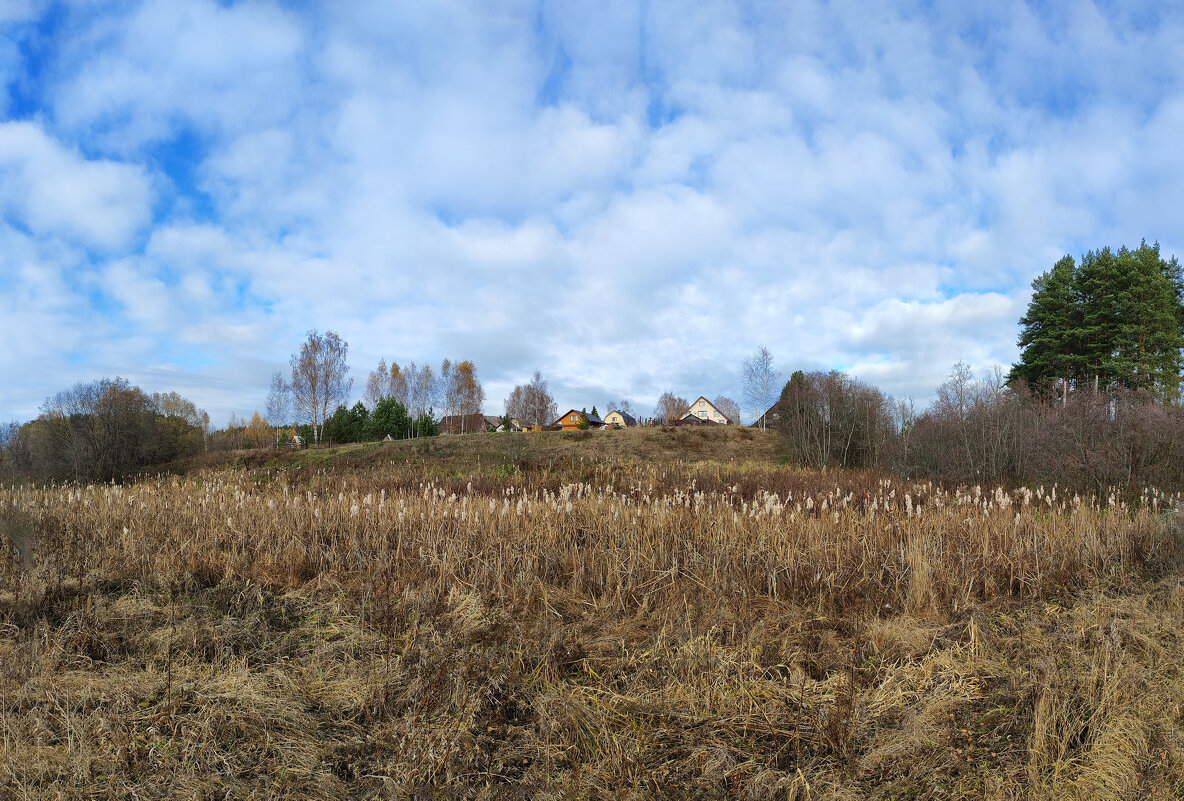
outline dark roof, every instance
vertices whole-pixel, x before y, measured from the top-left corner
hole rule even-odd
[[[627,426],[637,426],[637,420],[633,416],[626,413],[620,410],[613,410],[608,413],[611,414],[615,412],[621,415],[625,422]]]
[[[695,416],[688,416],[669,421],[671,426],[717,426],[722,424],[707,418],[702,418]]]
[[[759,426],[763,420],[767,426],[771,421],[780,419],[780,406],[781,400],[778,399],[759,417],[753,422],[752,426]]]
[[[585,413],[580,411],[581,410],[570,409],[557,418],[553,425],[561,425],[565,418],[573,413],[578,414],[583,414],[591,425],[605,425],[604,420],[597,416],[589,412]]]

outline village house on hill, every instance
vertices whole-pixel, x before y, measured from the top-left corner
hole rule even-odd
[[[775,427],[780,420],[781,416],[781,401],[779,398],[769,409],[752,423],[753,427],[761,428],[770,427]]]
[[[554,425],[560,427],[562,430],[569,431],[579,430],[581,417],[582,416],[586,418],[588,423],[588,427],[592,429],[602,429],[605,425],[605,421],[594,414],[588,413],[583,413],[578,410],[572,409],[563,414],[555,421]]]
[[[619,410],[614,410],[605,415],[604,422],[606,426],[636,427],[639,423],[633,416]]]
[[[701,395],[680,419],[696,418],[700,420],[723,425],[735,424],[739,421],[733,421],[719,410],[713,403]]]
[[[720,423],[708,418],[701,418],[693,415],[689,415],[680,418],[671,420],[669,425],[677,427],[680,426],[711,426],[724,425],[724,423]]]

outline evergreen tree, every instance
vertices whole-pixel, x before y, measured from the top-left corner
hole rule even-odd
[[[1067,396],[1070,383],[1080,377],[1083,366],[1081,351],[1081,311],[1076,286],[1076,266],[1071,255],[1066,255],[1051,269],[1035,279],[1032,284],[1033,296],[1026,314],[1019,320],[1022,328],[1018,343],[1022,349],[1020,362],[1013,366],[1009,380],[1023,379],[1029,386],[1037,389],[1046,388],[1054,381],[1060,381],[1063,398]]]
[[[1126,386],[1146,390],[1165,400],[1175,400],[1179,395],[1181,366],[1181,350],[1184,346],[1184,329],[1181,324],[1183,307],[1178,282],[1179,264],[1166,262],[1160,257],[1158,245],[1148,246],[1144,240],[1135,251],[1120,250],[1120,259],[1126,280],[1120,302],[1120,356],[1121,380]]]
[[[438,425],[434,419],[430,409],[417,419],[416,424],[416,432],[418,437],[433,437],[439,435],[439,429]]]
[[[1019,343],[1023,349],[1019,363],[1013,366],[1009,381],[1022,379],[1036,389],[1044,388],[1059,380],[1064,401],[1071,387],[1088,385],[1097,390],[1121,387],[1143,390],[1168,403],[1179,400],[1184,359],[1184,278],[1177,260],[1164,261],[1157,245],[1148,246],[1144,240],[1136,250],[1120,249],[1117,253],[1107,248],[1086,253],[1077,267],[1068,255],[1033,282],[1033,297],[1021,323]]]
[[[379,401],[370,417],[370,438],[377,440],[385,439],[388,435],[395,439],[402,439],[410,436],[412,429],[412,422],[405,406],[393,396],[386,396]]]
[[[349,439],[342,441],[357,442],[362,441],[369,438],[370,428],[370,420],[369,412],[362,402],[358,401],[349,411],[350,420],[349,433]]]
[[[352,420],[349,410],[343,405],[338,405],[334,413],[324,422],[321,440],[340,444],[352,441]]]
[[[1107,388],[1117,381],[1122,372],[1119,360],[1121,328],[1121,309],[1127,305],[1124,277],[1121,272],[1119,258],[1107,247],[1099,251],[1090,251],[1083,258],[1077,274],[1077,284],[1080,296],[1080,313],[1081,355],[1084,361],[1085,377],[1096,389]]]

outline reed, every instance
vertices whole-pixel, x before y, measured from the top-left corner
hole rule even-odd
[[[0,489],[0,516],[11,544],[0,561],[0,728],[5,744],[0,780],[13,795],[46,796],[50,787],[147,797],[165,794],[165,780],[196,794],[246,794],[266,779],[275,795],[343,797],[353,794],[568,797],[574,796],[835,797],[910,781],[894,752],[941,768],[915,785],[1004,798],[1011,782],[1059,797],[1091,785],[1113,798],[1147,783],[1147,757],[1168,734],[1137,713],[1128,692],[1141,680],[1113,639],[1073,644],[1074,654],[1101,648],[1109,661],[1072,698],[1087,698],[1093,712],[1066,711],[1066,686],[1028,676],[1019,685],[1041,686],[1025,702],[1014,680],[1027,633],[1017,619],[1049,604],[1070,608],[1171,580],[1180,555],[1179,497],[1148,490],[1137,498],[1067,496],[1054,487],[1014,490],[902,482],[866,473],[829,473],[740,464],[638,464],[609,458],[534,471],[445,477],[405,464],[353,470],[222,471],[144,479],[132,484]],[[950,725],[1010,698],[1016,706],[984,774],[965,769]]]

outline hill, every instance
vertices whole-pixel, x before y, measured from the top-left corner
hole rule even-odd
[[[774,432],[761,432],[749,427],[650,427],[611,431],[504,433],[465,434],[407,440],[279,450],[269,449],[205,455],[169,466],[175,472],[223,466],[275,469],[302,467],[353,469],[392,464],[415,467],[436,475],[538,470],[561,470],[577,465],[608,460],[624,464],[650,464],[680,462],[771,466],[783,461],[783,448]]]

